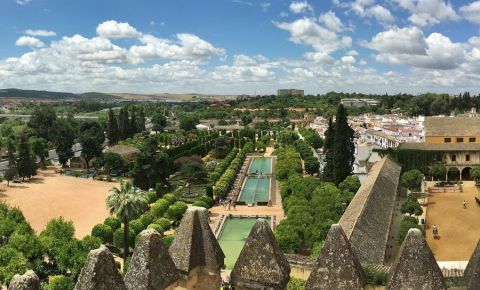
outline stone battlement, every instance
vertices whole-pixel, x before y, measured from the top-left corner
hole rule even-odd
[[[224,255],[208,224],[208,212],[205,208],[191,207],[182,220],[176,236],[169,250],[163,245],[161,235],[152,229],[147,229],[141,233],[135,248],[129,268],[124,279],[118,271],[111,252],[104,246],[90,252],[75,288],[77,290],[156,290],[161,289],[174,290],[187,289],[208,290],[221,289],[221,270],[224,264]],[[285,256],[281,251],[270,227],[264,219],[258,219],[251,232],[231,273],[230,281],[234,289],[241,290],[267,289],[276,290],[285,290],[290,277],[290,266]],[[331,227],[323,247],[308,279],[306,289],[366,289],[366,276],[345,232],[340,225],[336,224]],[[431,251],[419,230],[411,229],[402,245],[397,258],[390,271],[387,289],[419,289],[432,290],[447,289],[444,277]],[[464,275],[467,290],[477,289],[480,284],[480,242],[469,262]],[[10,283],[9,290],[40,290],[38,278],[32,271],[28,271],[23,275],[16,275]]]

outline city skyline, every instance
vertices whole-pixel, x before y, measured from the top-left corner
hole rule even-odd
[[[5,0],[0,3],[0,31],[2,38],[0,45],[0,88],[39,89],[78,92],[96,91],[107,92],[243,94],[274,94],[278,88],[304,88],[307,95],[331,91],[374,93],[415,93],[434,92],[457,93],[468,90],[474,93],[480,92],[476,87],[480,70],[480,1],[404,0],[306,1],[263,1],[227,0],[205,1],[103,1]]]

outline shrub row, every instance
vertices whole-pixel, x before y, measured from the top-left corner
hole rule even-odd
[[[244,148],[239,151],[235,158],[230,164],[223,174],[219,179],[215,185],[214,190],[214,195],[219,196],[225,197],[227,194],[229,189],[234,181],[238,171],[242,165],[245,159],[246,153],[254,149],[253,143],[249,142],[244,147]]]
[[[235,147],[230,151],[230,152],[216,167],[214,171],[215,172],[212,172],[210,176],[213,182],[216,182],[225,171],[237,155],[239,151],[239,149]]]

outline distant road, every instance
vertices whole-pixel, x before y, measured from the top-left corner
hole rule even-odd
[[[77,143],[72,146],[72,150],[74,154],[74,156],[79,156],[81,152],[82,147],[81,147],[80,143]],[[53,150],[49,150],[49,153],[47,158],[45,159],[48,160],[58,160],[58,156],[54,148]],[[0,162],[0,171],[4,171],[7,169],[8,165],[8,161],[2,161],[4,162]]]
[[[17,118],[30,119],[31,115],[27,114],[0,114],[0,118],[8,118],[13,119]],[[75,114],[74,119],[98,119],[98,116],[90,116],[76,115]],[[61,117],[60,115],[59,117]]]

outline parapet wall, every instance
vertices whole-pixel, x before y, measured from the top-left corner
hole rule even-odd
[[[191,207],[187,212],[181,223],[174,241],[169,250],[163,245],[161,235],[152,229],[148,229],[142,232],[136,245],[130,266],[124,278],[118,272],[112,255],[108,249],[104,246],[90,252],[75,288],[77,290],[179,290],[183,289],[214,290],[221,288],[221,271],[223,267],[224,255],[210,228],[206,227],[208,218],[206,209]],[[290,266],[285,256],[281,251],[268,223],[262,219],[258,219],[251,232],[231,273],[230,282],[236,290],[285,290],[290,277]],[[341,226],[337,224],[332,226],[326,238],[324,246],[314,264],[306,285],[306,290],[321,289],[366,289],[366,278],[358,258]],[[387,289],[413,289],[436,290],[447,289],[443,275],[420,231],[412,228],[408,233],[397,258],[390,272]],[[466,290],[478,289],[480,283],[480,242],[474,252],[465,271]],[[23,275],[15,275],[9,286],[8,290],[40,290],[38,278],[31,270]]]
[[[391,160],[386,157],[375,164],[364,182],[349,205],[339,222],[346,234],[357,256],[362,263],[379,264],[383,264],[388,241],[388,235],[390,231],[391,221],[398,189],[401,167],[396,164]]]

